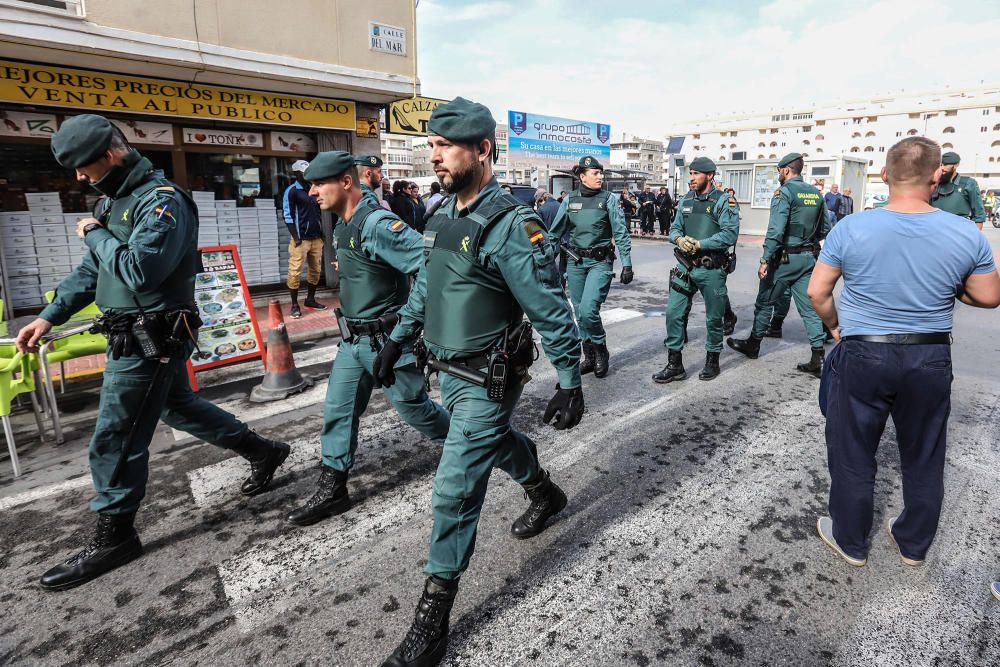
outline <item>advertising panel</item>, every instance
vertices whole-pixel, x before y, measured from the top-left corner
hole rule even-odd
[[[508,161],[513,164],[518,162],[564,168],[576,165],[582,156],[594,156],[606,166],[610,160],[611,127],[607,124],[569,119],[516,111],[508,111],[509,134],[508,139]]]

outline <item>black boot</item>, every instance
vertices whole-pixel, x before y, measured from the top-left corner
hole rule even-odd
[[[798,364],[796,368],[800,371],[811,374],[817,378],[821,377],[822,368],[825,354],[823,347],[811,349],[812,355],[810,361],[804,364]]]
[[[450,614],[458,589],[458,580],[445,580],[432,576],[426,580],[425,587],[417,606],[413,622],[405,638],[388,659],[383,663],[383,667],[431,667],[438,664],[443,657],[447,648]]]
[[[609,352],[606,343],[599,344],[594,344],[595,356],[594,373],[596,378],[603,378],[607,376],[609,369]]]
[[[723,319],[723,334],[726,336],[731,336],[734,332],[738,319],[735,313],[732,309],[729,301],[727,297],[726,304],[726,308]]]
[[[751,359],[757,359],[759,355],[760,345],[763,338],[754,337],[752,333],[747,339],[740,339],[728,338],[726,342],[729,347]]]
[[[47,571],[40,579],[40,584],[43,589],[54,591],[64,590],[78,586],[96,578],[141,556],[144,551],[134,527],[135,512],[126,514],[98,514],[95,537],[82,551],[63,563]]]
[[[700,380],[711,380],[715,378],[720,374],[719,360],[720,352],[707,352],[705,364],[703,369],[698,376]]]
[[[291,305],[290,314],[293,319],[297,319],[301,317],[301,309],[298,303],[297,298],[299,289],[290,289],[290,293]]]
[[[663,384],[686,379],[687,375],[682,362],[682,353],[679,351],[668,351],[668,364],[659,372],[653,375],[652,379],[657,383]]]
[[[524,484],[525,495],[531,502],[529,507],[511,526],[511,535],[518,539],[525,539],[533,537],[544,531],[547,520],[564,509],[567,503],[567,498],[565,494],[556,484],[551,481],[547,471],[541,470],[534,481]]]
[[[264,438],[252,430],[248,430],[243,439],[233,450],[250,462],[251,468],[250,476],[245,480],[241,487],[241,493],[246,496],[252,496],[264,492],[269,488],[275,472],[288,456],[291,448],[286,444]]]
[[[315,297],[317,286],[318,285],[308,284],[307,293],[307,297],[303,303],[304,306],[309,309],[322,311],[327,310],[327,306],[317,301]]]
[[[768,328],[763,335],[764,337],[775,338],[783,338],[783,332],[782,330],[784,317],[772,317],[769,323]]]
[[[589,340],[582,343],[582,357],[580,368],[581,375],[593,372],[595,367],[595,349],[593,343]]]
[[[315,494],[303,506],[291,512],[286,519],[289,523],[299,526],[308,526],[332,516],[341,514],[352,508],[347,486],[348,474],[323,465],[322,470]]]

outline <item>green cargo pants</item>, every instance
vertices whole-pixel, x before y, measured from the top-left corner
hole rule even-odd
[[[779,305],[784,294],[790,291],[813,348],[822,347],[826,336],[823,328],[823,324],[808,298],[807,289],[816,260],[811,253],[790,254],[788,264],[772,264],[765,279],[761,281],[755,307],[755,315],[752,335],[761,338],[768,327],[774,309]]]
[[[446,579],[456,579],[466,570],[474,550],[478,523],[492,469],[500,468],[521,485],[533,480],[540,470],[535,443],[525,435],[511,428],[510,419],[522,391],[522,384],[513,381],[502,404],[487,400],[485,389],[442,373],[440,379],[443,403],[453,416],[433,486],[432,499],[433,525],[426,574]]]
[[[109,354],[104,375],[94,433],[89,446],[89,461],[96,494],[90,504],[91,511],[112,514],[136,512],[145,494],[148,476],[149,446],[159,421],[211,444],[228,449],[238,445],[247,432],[249,427],[229,413],[194,394],[191,389],[186,368],[187,353],[179,352],[163,365],[154,384],[154,371],[161,362],[133,356],[112,359]],[[134,422],[136,429],[126,464],[116,486],[111,487],[110,480]],[[150,393],[145,407],[140,413],[140,406],[148,389]]]
[[[376,353],[372,350],[369,336],[359,336],[351,343],[342,341],[330,374],[324,408],[324,423],[320,436],[323,464],[338,471],[348,471],[354,466],[354,456],[357,446],[359,420],[367,408],[374,386],[372,371]],[[395,367],[396,382],[391,386],[383,389],[385,395],[404,421],[426,437],[439,444],[444,441],[449,429],[450,416],[443,408],[431,400],[424,388],[423,377],[416,367],[414,355],[408,348]]]
[[[606,343],[606,335],[600,315],[600,309],[607,297],[614,272],[612,262],[600,261],[590,258],[583,258],[579,264],[570,258],[567,267],[567,279],[572,304],[580,332],[581,340],[601,344]]]
[[[691,280],[703,297],[705,303],[707,332],[705,347],[708,352],[721,352],[723,339],[723,318],[726,308],[727,297],[726,274],[723,269],[711,269],[703,267],[696,267],[689,273]],[[691,306],[691,298],[671,287],[666,308],[666,322],[667,336],[664,343],[668,350],[678,352],[683,350],[685,342],[685,327],[688,313]]]

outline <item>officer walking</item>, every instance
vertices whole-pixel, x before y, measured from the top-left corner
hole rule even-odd
[[[804,164],[803,157],[798,153],[789,153],[778,162],[780,187],[774,193],[771,204],[769,222],[758,273],[761,282],[755,306],[754,324],[748,339],[727,338],[727,345],[752,359],[758,358],[761,341],[768,330],[774,308],[786,290],[790,291],[810,339],[812,354],[809,363],[796,365],[798,370],[820,377],[824,355],[823,344],[827,334],[807,295],[807,287],[820,250],[820,242],[829,231],[830,225],[822,195],[818,189],[804,182],[801,175]]]
[[[285,191],[283,197],[283,213],[286,225],[292,237],[289,246],[289,265],[287,277],[287,285],[290,295],[292,318],[301,318],[301,309],[298,302],[298,295],[303,264],[307,264],[307,297],[303,304],[306,308],[317,310],[326,310],[327,306],[316,300],[316,292],[321,274],[324,241],[322,232],[320,210],[315,201],[308,195],[309,185],[304,178],[303,174],[310,164],[304,160],[298,160],[292,166],[294,181]]]
[[[955,152],[947,152],[942,155],[942,170],[939,183],[931,198],[931,206],[972,220],[981,230],[986,218],[986,214],[978,182],[971,177],[959,175],[958,168],[960,161],[960,156]]]
[[[233,416],[192,393],[185,364],[192,351],[198,325],[193,287],[201,263],[197,248],[197,208],[187,194],[154,170],[150,161],[128,145],[122,133],[101,115],[84,114],[67,119],[50,141],[53,153],[60,165],[76,170],[77,178],[103,194],[96,218],[81,219],[76,230],[89,250],[82,263],[58,285],[55,297],[37,319],[20,331],[16,343],[20,351],[34,351],[41,336],[94,300],[104,315],[100,324],[110,343],[101,394],[100,407],[89,449],[90,468],[96,493],[89,506],[98,516],[95,537],[81,552],[42,575],[41,586],[48,590],[61,590],[80,585],[141,556],[142,547],[133,522],[145,493],[148,474],[148,447],[159,420],[217,446],[235,451],[250,462],[251,471],[240,492],[248,496],[264,492],[291,449],[287,446],[261,437]]]
[[[321,435],[322,465],[316,492],[303,506],[288,514],[287,521],[303,527],[351,509],[347,482],[357,446],[359,421],[377,384],[371,372],[377,353],[396,320],[396,312],[405,301],[409,290],[408,277],[418,271],[423,262],[423,237],[391,212],[384,209],[359,177],[357,163],[364,163],[369,174],[373,165],[371,155],[359,159],[343,151],[320,152],[304,174],[311,183],[310,194],[323,210],[331,210],[340,218],[334,231],[340,275],[341,310],[336,311],[342,339],[329,377]],[[449,431],[450,415],[430,399],[424,388],[424,380],[409,345],[397,365],[395,384],[384,389],[387,398],[407,424],[440,445]]]
[[[383,179],[382,167],[384,162],[378,156],[370,155],[351,156],[358,171],[358,179],[363,197],[371,201],[377,207],[381,207],[381,200],[377,194],[381,186]]]
[[[620,254],[623,267],[620,277],[623,286],[633,281],[629,230],[615,196],[602,188],[604,180],[604,168],[594,156],[582,157],[573,172],[580,180],[580,187],[565,198],[550,230],[551,238],[558,239],[565,232],[569,233],[568,249],[567,280],[572,302],[583,343],[583,360],[580,370],[582,374],[593,372],[597,378],[605,378],[609,369],[609,354],[606,342],[606,334],[600,315],[600,308],[607,297],[614,272],[615,246]]]
[[[671,272],[670,289],[666,311],[668,364],[652,378],[660,384],[687,379],[682,361],[682,352],[686,339],[685,331],[692,298],[696,291],[701,293],[705,303],[707,336],[705,365],[698,378],[702,380],[712,380],[720,374],[719,360],[723,339],[723,319],[728,299],[726,281],[730,261],[729,248],[735,244],[739,234],[739,208],[735,198],[713,187],[716,164],[707,157],[698,157],[690,162],[690,190],[680,202],[669,235],[670,240],[678,246],[680,264]]]
[[[478,522],[492,468],[500,468],[522,485],[532,504],[511,526],[512,536],[524,540],[544,531],[547,520],[564,508],[568,499],[539,464],[535,442],[509,425],[534,354],[530,326],[521,321],[525,313],[541,335],[543,348],[558,373],[558,388],[542,419],[560,429],[573,428],[581,419],[584,406],[579,369],[580,341],[556,271],[555,252],[537,215],[499,187],[491,169],[498,156],[494,121],[486,107],[459,97],[435,109],[428,124],[431,159],[436,175],[453,197],[440,206],[423,233],[426,259],[398,323],[375,363],[376,380],[392,386],[395,366],[402,353],[404,341],[412,340],[422,325],[431,367],[440,370],[442,401],[453,416],[432,491],[433,524],[426,582],[409,633],[384,664],[392,667],[436,665],[446,651],[450,613],[462,574],[467,568],[474,549]]]

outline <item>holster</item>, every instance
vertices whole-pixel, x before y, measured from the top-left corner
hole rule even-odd
[[[203,324],[195,308],[182,308],[174,310],[149,313],[109,313],[97,318],[90,329],[91,333],[102,334],[106,336],[113,359],[136,354],[148,359],[170,356],[182,351],[186,354],[189,349],[187,345],[192,342],[197,348],[197,331]]]
[[[670,271],[670,288],[689,298],[691,298],[697,292],[697,288],[693,283],[688,273],[676,267]]]

